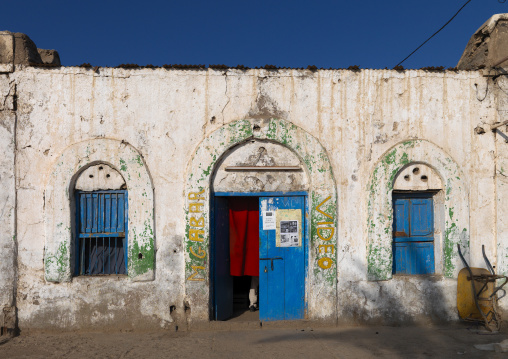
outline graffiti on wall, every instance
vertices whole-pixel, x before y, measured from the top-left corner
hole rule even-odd
[[[317,234],[319,238],[322,242],[318,245],[318,256],[324,255],[318,259],[318,266],[323,269],[327,269],[331,268],[333,264],[333,260],[331,257],[335,252],[335,244],[330,244],[331,239],[333,238],[335,229],[334,226],[334,219],[332,215],[327,213],[320,208],[332,198],[329,196],[314,208],[316,211],[323,216],[317,224]]]
[[[189,281],[205,281],[204,277],[200,271],[205,271],[205,258],[207,253],[202,247],[204,240],[205,228],[205,219],[203,215],[203,208],[205,199],[204,194],[205,190],[203,189],[199,192],[191,192],[188,194],[189,206],[188,239],[189,243],[188,246],[190,255],[199,261],[202,261],[201,265],[195,265],[191,264],[192,274],[186,279]]]

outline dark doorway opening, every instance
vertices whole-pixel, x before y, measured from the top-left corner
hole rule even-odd
[[[262,192],[255,195],[225,192],[218,192],[213,197],[212,225],[211,288],[213,292],[210,311],[212,320],[263,321],[305,319],[305,275],[307,266],[306,259],[307,225],[306,193],[294,192]],[[253,288],[258,288],[257,298],[258,310],[250,311],[251,301],[246,306],[248,294]],[[238,257],[244,258],[245,262],[239,262]],[[238,240],[245,234],[245,240]],[[233,212],[239,211],[238,218]]]
[[[233,314],[230,319],[240,320],[245,321],[255,321],[259,320],[259,311],[257,310],[250,312],[250,304],[249,293],[251,288],[251,284],[252,276],[233,276]]]
[[[214,237],[213,241],[214,255],[214,268],[212,281],[214,286],[213,307],[213,319],[220,320],[255,321],[259,320],[258,302],[259,292],[256,280],[252,283],[252,277],[259,277],[259,196],[232,196],[230,197],[215,197],[214,204]],[[257,288],[253,299],[252,294],[253,287]]]

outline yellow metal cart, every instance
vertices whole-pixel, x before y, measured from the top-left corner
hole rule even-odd
[[[501,323],[501,319],[497,311],[498,292],[503,292],[502,298],[506,295],[506,291],[502,289],[508,281],[508,277],[501,275],[496,275],[492,266],[485,253],[484,245],[482,248],[482,253],[488,269],[480,268],[471,268],[463,257],[460,246],[458,243],[458,253],[465,267],[459,273],[457,287],[457,307],[460,318],[467,321],[478,322],[483,322],[488,330],[493,331],[498,331]],[[500,285],[496,287],[496,281],[504,281]]]

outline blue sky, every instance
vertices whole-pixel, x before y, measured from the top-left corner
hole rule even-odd
[[[467,0],[382,0],[344,1],[340,0],[244,1],[221,0],[209,1],[150,1],[146,0],[102,1],[53,0],[39,1],[5,1],[0,14],[0,30],[27,33],[39,48],[54,49],[59,51],[63,65],[70,66],[88,62],[95,66],[114,66],[124,63],[163,65],[168,64],[225,64],[229,66],[243,65],[253,67],[269,64],[284,67],[306,67],[311,64],[320,67],[346,68],[353,64],[365,68],[392,68],[445,23]],[[508,12],[508,3],[501,3],[497,0],[472,0],[446,28],[402,65],[407,68],[420,68],[426,66],[455,67],[471,35],[493,14]]]

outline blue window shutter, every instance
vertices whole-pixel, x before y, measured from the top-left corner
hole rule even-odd
[[[394,210],[393,229],[394,241],[404,241],[409,235],[409,200],[398,198],[394,200]]]
[[[406,265],[410,263],[408,243],[406,242],[402,242],[400,243],[394,243],[393,246],[394,255],[393,256],[393,265],[394,273],[401,274],[409,274],[409,269]]]
[[[433,242],[400,242],[393,245],[394,254],[393,258],[394,262],[394,273],[401,274],[430,274],[434,273],[434,246]]]
[[[126,231],[127,225],[127,190],[116,190],[112,191],[76,192],[77,226],[77,267],[76,274],[88,275],[103,274],[126,274],[127,257],[126,259],[127,243]]]
[[[433,212],[432,199],[411,199],[411,214],[410,233],[411,237],[433,236]]]
[[[106,193],[104,194],[105,210],[104,232],[114,232],[111,228],[111,198],[112,194]]]
[[[124,224],[125,224],[124,210],[125,208],[125,196],[123,193],[119,193],[118,195],[117,193],[118,199],[118,203],[117,207],[118,211],[117,216],[117,227],[116,231],[119,232],[124,232],[125,230]]]
[[[433,201],[430,194],[412,193],[406,194],[398,194],[394,195],[393,204],[394,211],[393,232],[394,237],[393,246],[393,273],[398,274],[431,274],[435,272],[434,253],[434,241],[433,234],[434,228]]]

